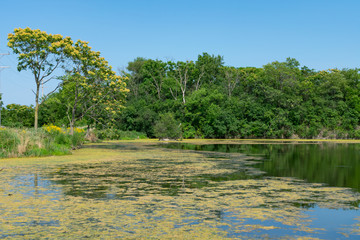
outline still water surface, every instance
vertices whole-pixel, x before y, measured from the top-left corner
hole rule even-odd
[[[261,160],[254,167],[258,168],[263,171],[265,176],[289,177],[293,177],[305,180],[314,183],[325,183],[330,186],[343,187],[348,187],[360,192],[360,144],[348,144],[330,143],[323,142],[315,143],[285,143],[279,144],[208,144],[202,145],[172,143],[159,145],[168,148],[202,151],[210,151],[230,153],[243,153],[249,156],[260,156]]]
[[[164,239],[220,239],[224,238],[293,239],[308,237],[323,239],[360,239],[359,188],[360,178],[360,144],[338,144],[322,143],[300,144],[285,143],[279,144],[268,143],[256,144],[212,144],[200,145],[172,143],[152,145],[120,142],[88,146],[69,156],[35,159],[3,160],[0,164],[1,171],[0,188],[0,238],[27,238],[36,239],[43,238],[82,239],[115,238],[136,239],[141,238]]]

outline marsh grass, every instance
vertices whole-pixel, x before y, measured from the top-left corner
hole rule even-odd
[[[36,130],[32,129],[2,128],[0,128],[0,158],[5,158],[9,157],[11,158],[25,156],[37,156],[62,155],[71,153],[70,150],[79,147],[84,141],[84,131],[78,130],[72,135],[66,130],[59,128],[51,127],[45,128]]]

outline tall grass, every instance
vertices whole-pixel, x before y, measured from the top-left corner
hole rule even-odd
[[[74,134],[70,136],[69,130],[50,125],[37,130],[31,129],[4,128],[0,128],[0,158],[10,157],[33,156],[37,156],[60,155],[69,154],[71,149],[74,149],[83,144],[85,135],[84,131],[80,129],[75,129]]]

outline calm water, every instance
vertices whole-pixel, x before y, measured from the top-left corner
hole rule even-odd
[[[34,239],[48,238],[53,239],[114,239],[118,238],[131,239],[145,238],[160,239],[218,239],[222,238],[279,239],[295,239],[303,237],[326,239],[360,239],[360,216],[359,212],[360,194],[360,144],[331,144],[327,143],[293,144],[288,143],[276,144],[271,143],[251,144],[215,144],[201,145],[169,143],[152,146],[145,144],[121,142],[88,146],[68,156],[39,159],[7,160],[0,162],[1,175],[0,182],[0,238],[19,239],[27,238]]]
[[[201,151],[210,151],[230,153],[243,153],[250,156],[258,156],[262,159],[254,166],[265,172],[264,176],[293,177],[316,183],[325,183],[330,186],[341,187],[348,187],[360,192],[360,144],[339,144],[322,142],[307,144],[308,143],[294,144],[289,143],[281,144],[217,144],[201,145],[174,143],[159,145],[162,147],[177,149],[181,149]]]

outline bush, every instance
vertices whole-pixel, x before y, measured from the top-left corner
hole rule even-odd
[[[173,139],[177,139],[181,138],[181,132],[180,125],[175,119],[172,113],[168,113],[164,114],[161,114],[159,120],[155,122],[154,130],[155,136],[160,139],[164,139],[166,138]]]
[[[0,128],[0,157],[5,157],[16,152],[16,150],[20,142],[20,140],[18,136],[15,132],[10,130],[11,129]]]
[[[37,130],[31,129],[0,128],[0,158],[8,157],[31,156],[38,156],[59,155],[70,154],[70,149],[74,149],[81,145],[84,141],[85,134],[83,130],[76,129],[73,135],[70,135],[68,130],[51,125]]]
[[[85,137],[85,131],[82,129],[78,128],[74,128],[74,130],[73,135],[70,135],[70,128],[66,129],[66,130],[56,126],[52,125],[44,125],[43,128],[47,134],[51,136],[54,140],[54,143],[61,145],[64,145],[70,147],[74,149],[83,144]]]
[[[352,131],[351,137],[356,139],[360,139],[360,129],[355,129],[357,130]]]
[[[117,129],[113,128],[110,128],[106,129],[100,129],[102,130],[96,129],[94,132],[97,137],[97,138],[105,140],[127,140],[142,139],[146,139],[147,137],[145,133],[141,133],[136,131],[124,131]]]

